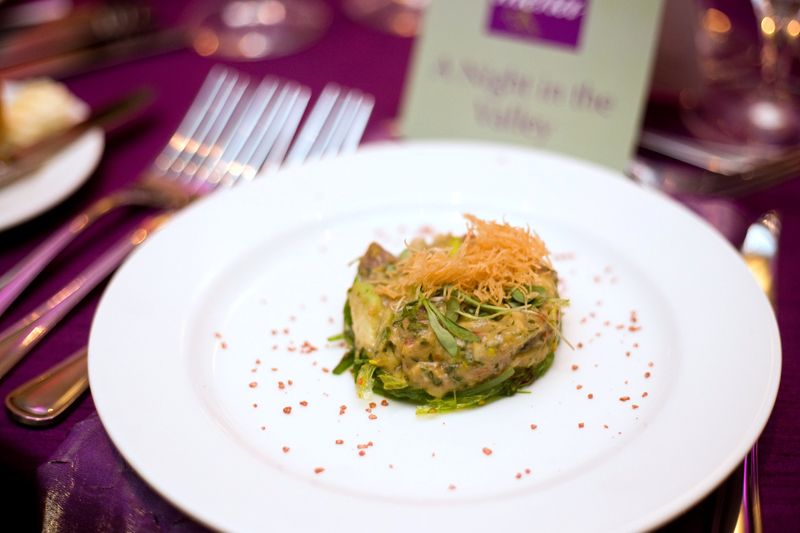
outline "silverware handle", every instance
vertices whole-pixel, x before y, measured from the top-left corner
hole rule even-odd
[[[759,485],[758,472],[758,443],[757,440],[744,460],[744,475],[742,497],[739,515],[737,519],[737,531],[742,531],[742,533],[762,533],[763,531]]]
[[[60,252],[89,226],[111,210],[122,205],[116,195],[110,195],[99,200],[55,232],[9,271],[0,278],[0,317],[24,290]]]
[[[6,407],[16,421],[28,425],[40,426],[52,423],[70,407],[88,388],[87,348],[85,346],[62,362],[10,392],[5,400]]]
[[[41,305],[30,314],[0,334],[0,380],[12,368],[72,309],[95,287],[117,268],[134,248],[146,239],[148,235],[167,219],[168,215],[161,215],[147,219],[129,235],[114,245],[90,266],[61,290]]]
[[[775,304],[775,268],[781,230],[781,219],[777,212],[771,211],[762,215],[749,227],[741,248],[743,259],[758,284],[774,308]],[[762,533],[763,529],[759,483],[758,452],[758,439],[743,462],[743,477],[742,500],[735,530],[747,533]]]

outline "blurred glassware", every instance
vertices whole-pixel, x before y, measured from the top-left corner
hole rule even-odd
[[[753,79],[760,63],[760,52],[761,46],[755,20],[755,14],[750,2],[746,0],[697,0],[694,4],[696,22],[695,43],[700,70],[707,84],[719,84],[732,83],[743,78]]]
[[[194,24],[192,43],[196,52],[203,56],[219,56],[236,60],[257,60],[288,55],[306,48],[321,38],[329,26],[331,19],[330,8],[320,0],[231,0],[215,3],[210,12],[206,12],[198,23]]]
[[[404,37],[415,37],[419,31],[421,20],[425,10],[432,0],[342,0],[342,9],[351,19],[378,30]]]
[[[747,144],[776,149],[800,143],[800,85],[791,78],[794,53],[792,44],[800,38],[800,0],[751,0],[756,20],[760,45],[758,69],[753,73],[746,63],[731,56],[729,61],[716,57],[716,68],[707,70],[708,80],[698,99],[687,98],[682,101],[685,125],[696,137],[734,144]],[[706,40],[730,32],[731,20],[721,11],[710,7],[704,11],[702,26]]]
[[[659,40],[657,45],[648,100],[651,103],[655,101],[671,104],[678,101],[682,92],[695,90],[700,86],[699,51],[700,44],[698,40],[700,19],[697,15],[697,3],[684,0],[666,0],[663,10],[659,35]]]

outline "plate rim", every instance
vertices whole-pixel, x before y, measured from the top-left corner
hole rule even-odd
[[[55,188],[48,181],[45,195],[37,194],[38,201],[22,203],[24,207],[8,216],[0,213],[0,232],[10,229],[29,221],[48,211],[62,202],[73,194],[88,181],[98,166],[105,149],[105,135],[101,127],[92,127],[56,154],[40,168],[19,181],[0,188],[0,197],[11,191],[29,186],[48,169],[58,165],[64,156],[79,150],[87,150],[87,163],[85,171],[71,172],[65,173],[73,179],[63,179],[58,181]],[[75,100],[75,107],[72,111],[77,115],[84,115],[88,113],[89,107],[87,103],[71,92],[70,93]],[[8,80],[4,90],[13,91],[20,82],[13,80]]]

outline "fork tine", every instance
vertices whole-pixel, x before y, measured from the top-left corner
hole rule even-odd
[[[310,98],[310,92],[307,88],[295,83],[289,82],[279,89],[279,81],[266,77],[248,97],[248,102],[243,106],[241,126],[236,126],[236,141],[230,144],[224,155],[217,161],[213,170],[212,186],[222,185],[231,186],[241,179],[251,180],[265,163],[280,162],[286,154],[287,147],[295,133]]]
[[[245,105],[240,110],[236,119],[231,121],[226,128],[230,137],[229,141],[223,150],[218,150],[218,155],[214,161],[205,165],[208,169],[208,183],[215,187],[226,177],[240,157],[258,123],[260,117],[268,107],[278,88],[278,82],[267,77],[247,96]]]
[[[218,91],[213,95],[209,104],[204,110],[203,114],[199,119],[194,129],[190,135],[184,139],[182,149],[176,153],[169,167],[161,168],[165,176],[177,177],[182,171],[188,161],[200,147],[200,140],[206,137],[211,123],[218,117],[223,105],[228,99],[236,84],[238,76],[232,75],[223,81]]]
[[[268,126],[273,123],[278,112],[279,105],[285,97],[286,88],[284,86],[279,92],[277,81],[270,78],[266,78],[263,83],[275,83],[275,90],[271,92],[270,97],[261,111],[255,118],[254,129],[256,133],[255,135],[248,134],[235,158],[230,160],[230,164],[226,170],[225,174],[229,183],[237,180],[245,172],[244,165],[253,160],[257,151],[259,146],[265,142]]]
[[[356,111],[354,117],[340,148],[340,152],[347,153],[354,151],[358,147],[367,125],[371,114],[373,110],[375,101],[373,96],[362,94],[361,104]]]
[[[372,96],[366,97],[361,91],[351,89],[342,95],[341,91],[334,105],[321,128],[318,136],[306,157],[306,161],[318,160],[325,156],[339,154],[343,149],[346,140],[350,148],[355,149],[360,139],[372,108]]]
[[[352,91],[348,91],[344,96],[340,96],[337,100],[322,129],[315,143],[306,158],[307,161],[312,161],[320,159],[329,149],[334,150],[331,144],[334,140],[337,131],[343,126],[346,119],[346,114],[353,104],[354,99],[354,95]]]
[[[296,165],[305,161],[321,132],[338,98],[341,91],[340,87],[335,84],[328,84],[323,90],[316,103],[288,154],[284,166],[289,167]]]
[[[340,93],[334,105],[321,128],[318,136],[306,157],[307,161],[316,160],[329,155],[341,154],[347,144],[347,149],[352,150],[356,148],[365,128],[373,106],[373,98],[355,89],[352,89],[343,94]]]
[[[154,166],[163,172],[167,170],[186,146],[194,134],[203,118],[207,113],[216,96],[222,89],[225,83],[229,81],[232,74],[230,70],[220,66],[215,66],[210,71],[178,127],[155,160]]]
[[[281,129],[275,148],[271,151],[266,163],[271,168],[277,167],[285,158],[300,122],[311,97],[311,91],[306,87],[302,86],[298,86],[295,98],[287,118],[290,127]]]
[[[249,79],[240,78],[235,81],[230,90],[220,95],[205,120],[201,122],[201,126],[196,134],[188,144],[183,156],[178,159],[170,170],[185,181],[191,181],[200,167],[214,150],[219,148],[217,145],[227,124],[236,111],[249,83]]]
[[[310,90],[297,84],[291,83],[286,87],[286,96],[283,102],[283,107],[279,112],[281,117],[267,133],[267,137],[270,141],[269,146],[265,144],[259,145],[259,150],[256,157],[250,166],[251,171],[244,177],[250,180],[254,178],[258,171],[262,168],[269,172],[278,168],[284,160],[290,144],[310,99]]]
[[[233,133],[243,117],[243,110],[250,102],[246,97],[250,81],[246,78],[238,80],[215,120],[210,121],[209,130],[203,140],[197,139],[199,147],[190,160],[184,173],[188,179],[197,179],[199,174],[208,168],[213,167],[213,163],[224,153],[233,138]]]
[[[355,89],[344,92],[341,87],[332,83],[325,87],[286,158],[284,167],[290,167],[304,162],[318,159],[325,156],[356,150],[367,124],[374,105],[374,98]]]
[[[369,108],[365,111],[367,120],[372,106],[369,102],[371,98],[364,95],[361,91],[351,90],[342,105],[341,112],[337,121],[329,132],[328,138],[321,150],[321,156],[336,155],[343,151],[348,137],[353,137],[349,141],[350,146],[356,141],[352,149],[356,148],[367,122],[363,121],[365,108]]]

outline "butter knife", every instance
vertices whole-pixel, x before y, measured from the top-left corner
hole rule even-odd
[[[51,135],[28,147],[19,150],[0,160],[0,187],[8,185],[27,175],[41,166],[50,158],[78,138],[87,131],[95,127],[109,129],[117,125],[139,110],[152,99],[151,91],[147,89],[138,89],[109,104],[92,111],[86,119],[58,133]]]

